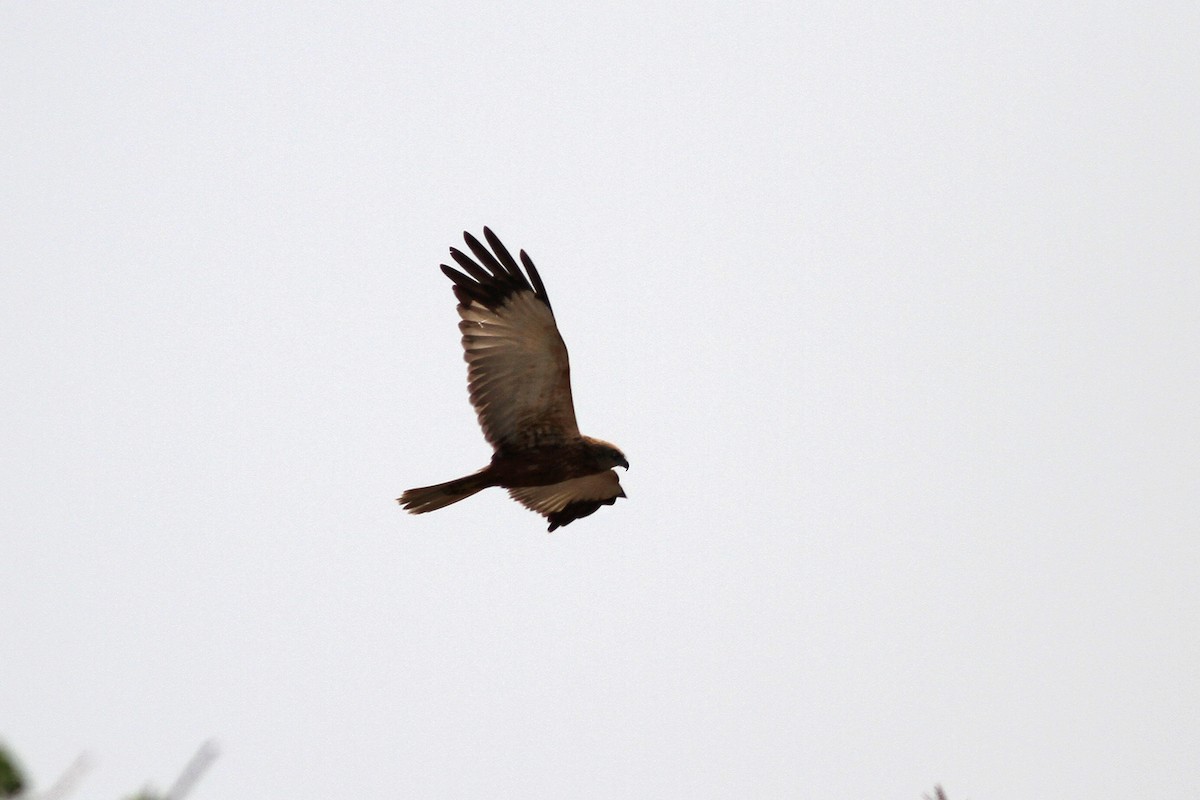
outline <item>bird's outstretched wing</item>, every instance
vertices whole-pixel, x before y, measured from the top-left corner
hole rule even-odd
[[[531,259],[522,250],[519,255],[529,278],[494,233],[485,227],[483,232],[491,251],[466,231],[463,236],[475,259],[451,247],[451,257],[466,274],[444,264],[440,269],[454,282],[465,358],[468,364],[468,392],[485,436],[496,450],[518,451],[545,444],[557,444],[579,436],[571,392],[567,350],[557,328],[545,288]]]
[[[592,514],[602,506],[614,504],[617,498],[626,496],[619,483],[618,476],[614,469],[569,480],[546,486],[522,487],[509,489],[509,495],[528,508],[545,516],[550,523],[548,530],[552,531],[575,520]]]

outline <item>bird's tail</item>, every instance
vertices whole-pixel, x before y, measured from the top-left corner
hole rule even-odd
[[[419,514],[439,509],[464,499],[494,484],[486,468],[477,473],[436,485],[411,489],[404,492],[398,501],[410,513]]]

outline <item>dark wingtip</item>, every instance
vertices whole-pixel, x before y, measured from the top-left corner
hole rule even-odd
[[[519,256],[524,267],[529,276],[535,293],[547,306],[552,308],[547,292],[540,276],[532,260],[524,250],[520,250]]]
[[[504,302],[507,297],[523,291],[530,291],[549,308],[550,304],[544,285],[531,260],[524,251],[520,251],[520,265],[489,226],[484,226],[483,231],[487,246],[468,231],[463,231],[463,238],[472,255],[450,246],[449,251],[459,270],[441,264],[442,272],[454,282],[456,296],[465,304],[475,301],[486,307],[493,308]]]
[[[464,240],[472,250],[480,246],[480,241],[468,231],[464,231],[463,236]]]

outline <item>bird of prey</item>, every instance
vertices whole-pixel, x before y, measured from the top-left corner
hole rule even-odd
[[[551,532],[626,496],[613,467],[629,468],[625,456],[615,445],[580,434],[574,413],[567,350],[557,327],[546,289],[530,257],[522,250],[519,255],[528,277],[496,235],[486,227],[482,230],[490,250],[467,231],[463,237],[474,258],[452,247],[449,254],[463,272],[443,264],[440,269],[453,281],[468,377],[469,396],[486,439],[495,449],[490,464],[472,475],[432,486],[409,489],[397,501],[415,515],[439,509],[493,486],[504,487],[516,501],[547,518]]]

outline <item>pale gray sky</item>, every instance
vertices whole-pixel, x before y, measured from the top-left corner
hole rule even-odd
[[[943,781],[953,799],[1197,797],[1200,740],[1200,14],[1194,2],[1121,8],[1091,4],[525,4],[9,3],[0,4],[0,535],[3,545],[0,731],[44,788],[84,751],[94,763],[76,798],[115,798],[151,780],[164,788],[203,740],[222,750],[194,800],[359,797],[916,797]],[[405,515],[393,501],[402,490],[472,472],[490,455],[468,404],[450,285],[436,268],[465,230],[487,225],[539,264],[572,356],[576,408],[584,431],[617,442],[629,456],[628,499],[555,533],[496,489],[424,518]]]

